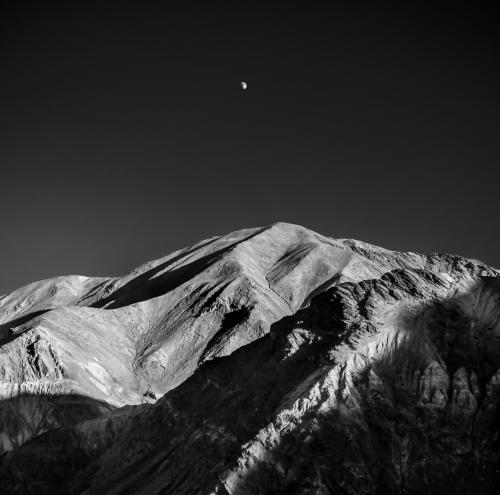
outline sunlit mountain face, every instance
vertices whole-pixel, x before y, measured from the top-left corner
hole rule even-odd
[[[297,225],[278,223],[266,227],[246,229],[211,238],[142,265],[120,278],[69,276],[35,282],[2,297],[0,301],[0,475],[3,493],[84,493],[88,494],[215,493],[243,494],[280,493],[416,493],[496,493],[499,487],[500,315],[500,272],[478,261],[452,255],[395,252],[353,239],[334,239]]]

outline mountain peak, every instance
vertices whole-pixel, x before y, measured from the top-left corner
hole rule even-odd
[[[379,490],[392,492],[416,485],[415,493],[425,493],[431,483],[454,479],[460,463],[439,453],[445,448],[475,453],[462,464],[472,470],[499,461],[489,438],[500,430],[490,411],[498,407],[500,313],[498,271],[479,262],[452,255],[395,252],[353,239],[332,239],[298,225],[278,221],[266,227],[245,229],[208,239],[141,266],[122,277],[104,278],[69,276],[35,282],[2,297],[0,304],[1,448],[0,472],[6,493],[19,493],[27,479],[35,480],[40,493],[83,493],[90,485],[92,493],[152,493],[156,491],[187,493],[258,493],[269,492],[326,493],[330,490],[369,494],[374,479]],[[441,440],[432,440],[425,431],[438,432],[444,423],[447,433]],[[39,467],[26,463],[31,451],[37,456],[44,457]],[[475,435],[482,450],[470,445],[469,435]],[[487,430],[474,430],[473,417]],[[218,451],[208,458],[200,454],[214,448]],[[461,475],[460,483],[468,488],[471,481]],[[165,468],[155,472],[159,459]],[[168,452],[180,448],[173,459]],[[427,469],[422,459],[432,459]]]

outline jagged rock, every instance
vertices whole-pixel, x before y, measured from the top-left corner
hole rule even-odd
[[[355,281],[379,277],[384,273],[398,267],[419,267],[427,264],[426,257],[414,254],[395,253],[355,241],[330,239],[298,226],[287,224],[276,224],[266,228],[249,229],[210,239],[161,259],[147,263],[121,278],[90,278],[77,276],[61,277],[31,284],[0,299],[0,399],[10,397],[14,392],[33,395],[33,386],[43,394],[73,394],[90,398],[113,407],[152,401],[190,376],[201,363],[218,356],[224,356],[266,334],[272,323],[306,305],[315,294],[344,281]],[[0,441],[0,450],[9,449],[12,441]],[[17,432],[3,432],[3,437],[17,437]],[[36,421],[32,429],[34,435],[39,429]]]
[[[98,403],[77,417],[64,416],[31,431],[26,424],[4,427],[2,439],[8,452],[0,458],[0,477],[4,493],[146,493],[306,493],[496,493],[500,485],[500,411],[500,281],[497,271],[478,262],[451,256],[396,253],[355,241],[329,239],[297,226],[278,224],[265,229],[248,230],[213,239],[140,268],[122,279],[100,279],[67,306],[53,309],[14,328],[1,348],[0,365],[6,404],[19,397],[21,388],[34,381],[42,387],[34,397],[51,398],[51,387],[66,387],[65,398],[78,393]],[[52,305],[21,291],[40,312]],[[146,393],[150,402],[163,395],[155,404],[138,404]],[[9,296],[9,308],[19,305]],[[10,440],[22,430],[18,442]]]

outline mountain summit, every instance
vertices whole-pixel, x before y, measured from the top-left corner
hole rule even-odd
[[[297,225],[279,223],[263,228],[247,229],[215,237],[141,266],[118,278],[60,277],[33,283],[0,298],[0,454],[0,485],[2,493],[45,494],[163,494],[167,493],[234,494],[295,493],[299,494],[496,493],[500,488],[500,271],[474,260],[446,254],[399,253],[354,240],[329,238]]]

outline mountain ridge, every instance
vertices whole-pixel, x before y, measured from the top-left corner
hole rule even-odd
[[[63,287],[54,289],[53,282],[41,281],[4,296],[0,303],[3,338],[0,349],[0,368],[3,428],[0,437],[2,451],[0,470],[10,493],[31,493],[26,480],[35,479],[41,494],[61,488],[76,493],[266,493],[267,483],[274,493],[338,493],[375,493],[371,488],[397,493],[423,493],[431,486],[446,489],[437,470],[424,468],[427,482],[419,480],[422,454],[444,465],[447,483],[459,472],[449,457],[434,452],[446,446],[473,452],[477,459],[458,462],[477,471],[479,459],[491,466],[484,493],[498,482],[492,445],[483,433],[498,437],[496,386],[500,367],[500,292],[497,270],[478,261],[447,254],[398,253],[352,239],[333,240],[294,224],[278,223],[264,228],[249,229],[211,238],[140,266],[122,278],[58,278]],[[316,447],[297,447],[301,435],[319,441],[313,425],[318,423],[345,446],[339,451],[335,443]],[[346,438],[354,438],[361,449],[363,431],[371,441],[371,454],[381,454],[383,468],[347,449]],[[477,450],[457,425],[457,418],[479,418],[488,428],[470,426],[469,437],[485,444]],[[435,444],[421,440],[426,427],[437,432],[439,421],[448,433]],[[45,468],[26,467],[26,459],[45,451]],[[396,434],[390,418],[401,409],[404,416],[401,425],[407,436]],[[337,429],[322,420],[324,408],[340,421]],[[405,460],[391,458],[379,433]],[[196,474],[186,468],[192,461],[207,466]],[[344,479],[323,464],[331,457]],[[472,481],[461,477],[462,493],[468,493]],[[9,328],[8,317],[23,323]],[[59,307],[45,308],[51,297]],[[10,418],[24,410],[16,422]],[[207,459],[199,456],[215,449]],[[58,399],[75,396],[75,402]],[[352,465],[342,461],[341,451]],[[177,455],[169,456],[174,444]],[[145,473],[155,473],[152,482]]]

